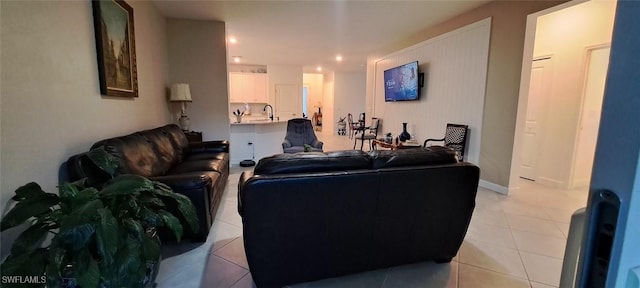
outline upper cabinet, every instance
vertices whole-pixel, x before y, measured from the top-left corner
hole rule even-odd
[[[230,102],[233,103],[268,103],[267,82],[267,73],[254,73],[230,72],[229,75],[230,90],[229,88]]]

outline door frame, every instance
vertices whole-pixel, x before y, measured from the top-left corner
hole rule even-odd
[[[538,17],[558,11],[585,2],[578,0],[563,3],[553,7],[531,14],[527,16],[523,53],[521,76],[517,111],[511,159],[511,163],[508,187],[503,191],[498,191],[507,195],[512,192],[519,189],[519,173],[520,165],[518,160],[522,152],[522,135],[525,128],[526,112],[528,101],[528,95],[530,87],[530,82],[532,63],[535,41],[535,36],[537,28],[537,23]]]
[[[586,100],[586,89],[588,78],[589,68],[592,52],[599,49],[611,48],[611,42],[607,42],[605,43],[597,44],[584,47],[583,51],[582,70],[582,85],[580,89],[580,106],[578,118],[578,124],[579,126],[575,134],[574,144],[569,176],[568,187],[570,189],[581,187],[589,184],[589,179],[583,186],[576,182],[576,176],[575,174],[578,156],[579,140],[582,132],[580,128],[584,120],[584,107]],[[604,90],[603,92],[603,98],[604,96]]]

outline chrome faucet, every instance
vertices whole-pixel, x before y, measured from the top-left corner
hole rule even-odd
[[[263,109],[263,111],[267,111],[267,107],[271,108],[270,109],[270,113],[268,114],[271,121],[273,121],[274,117],[273,112],[273,107],[271,105],[267,104]]]

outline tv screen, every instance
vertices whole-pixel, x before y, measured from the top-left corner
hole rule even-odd
[[[418,61],[416,61],[384,71],[385,99],[386,102],[388,102],[418,100],[419,94],[419,84]]]

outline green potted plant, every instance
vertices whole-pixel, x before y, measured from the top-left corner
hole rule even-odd
[[[192,230],[197,232],[198,224],[194,206],[186,196],[175,193],[167,185],[136,175],[115,175],[117,161],[103,149],[94,149],[87,156],[112,178],[96,187],[86,178],[79,181],[60,185],[58,194],[44,192],[38,184],[32,182],[17,189],[13,199],[18,203],[0,220],[0,232],[28,222],[29,227],[20,234],[13,244],[9,255],[1,265],[3,275],[37,276],[46,275],[46,287],[59,287],[63,285],[63,278],[72,278],[81,287],[143,287],[152,283],[153,265],[157,267],[160,256],[160,243],[154,232],[156,227],[167,227],[179,241],[183,233],[183,228],[178,218],[165,209],[167,201],[175,201],[180,212]],[[29,287],[45,287],[44,282],[39,285]]]

